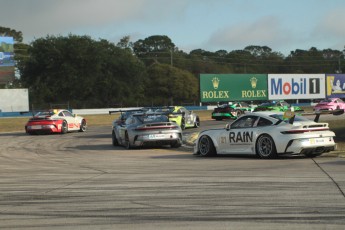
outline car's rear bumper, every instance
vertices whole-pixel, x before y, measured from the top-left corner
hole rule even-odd
[[[140,147],[141,146],[155,146],[170,145],[174,145],[178,143],[178,144],[182,145],[182,138],[181,134],[177,133],[168,133],[164,134],[158,134],[144,135],[140,135],[136,136],[134,142],[134,146]]]
[[[57,126],[50,124],[48,125],[31,125],[25,126],[25,129],[26,133],[56,133],[60,132],[60,131]]]
[[[328,152],[336,150],[336,146],[337,146],[332,137],[325,137],[321,138],[313,138],[302,140],[291,140],[286,147],[285,151],[278,155],[288,154],[292,154],[296,155],[303,154],[321,154],[325,152]]]

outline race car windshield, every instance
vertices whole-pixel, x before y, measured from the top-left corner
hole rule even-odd
[[[52,111],[42,111],[44,112],[39,112],[34,116],[50,116],[54,115],[54,112]]]

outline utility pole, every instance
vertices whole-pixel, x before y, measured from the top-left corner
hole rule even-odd
[[[174,50],[170,49],[170,55],[171,53],[170,57],[171,55],[171,61],[170,59],[171,63],[171,66],[173,66],[173,51]]]

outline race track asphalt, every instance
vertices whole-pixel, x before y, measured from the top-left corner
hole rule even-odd
[[[63,135],[27,135],[23,133],[0,133],[0,229],[314,229],[345,229],[345,158],[335,155],[326,155],[312,159],[303,157],[287,157],[271,160],[264,160],[249,156],[225,156],[210,158],[193,156],[190,147],[186,145],[179,149],[163,148],[152,148],[128,150],[111,145],[111,127],[91,127],[84,133],[70,133]],[[191,129],[185,132],[190,135],[199,130]]]

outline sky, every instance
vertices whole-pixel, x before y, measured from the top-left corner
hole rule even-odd
[[[23,33],[24,43],[30,43],[36,39],[49,36],[86,35],[96,40],[105,39],[116,44],[125,36],[130,36],[130,41],[134,42],[155,35],[165,35],[169,37],[178,49],[188,53],[195,49],[201,49],[212,52],[220,50],[232,51],[241,50],[250,45],[267,46],[275,52],[279,52],[286,55],[297,49],[308,50],[313,46],[320,50],[327,49],[343,50],[345,43],[345,0],[339,0],[0,0],[0,26],[10,28]]]

